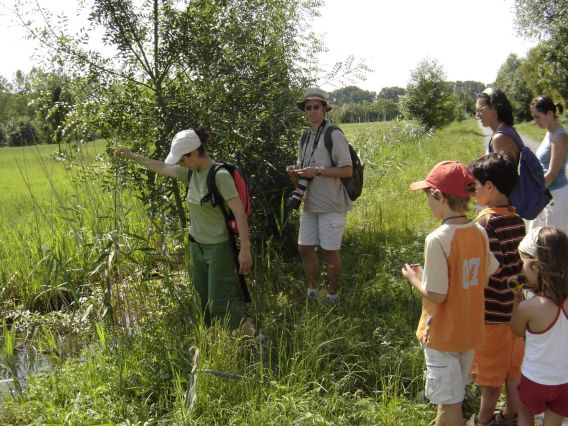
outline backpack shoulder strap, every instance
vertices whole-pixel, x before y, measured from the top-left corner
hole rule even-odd
[[[306,129],[303,133],[301,137],[300,148],[301,149],[303,148],[308,138],[308,137],[310,130],[311,129]]]
[[[334,125],[330,125],[326,130],[324,134],[324,144],[330,156],[332,164],[334,167],[336,165],[333,160],[332,157],[333,141],[331,136],[333,131],[338,130],[343,133],[343,131],[338,127]]]
[[[498,129],[495,133],[501,133],[506,135],[510,137],[515,143],[518,147],[521,151],[525,145],[524,144],[521,137],[520,136],[516,130],[512,127],[506,126],[508,127],[502,127]]]
[[[222,168],[229,170],[226,163],[214,163],[211,167],[208,173],[207,178],[207,187],[208,193],[202,198],[201,202],[211,201],[214,208],[215,207],[220,206],[223,211],[224,207],[224,202],[223,198],[218,189],[216,181],[216,176],[218,171]]]

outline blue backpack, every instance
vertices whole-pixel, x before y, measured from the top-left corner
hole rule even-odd
[[[529,220],[535,219],[553,198],[545,183],[544,172],[541,163],[532,151],[524,145],[521,138],[514,128],[510,127],[504,127],[497,130],[495,133],[502,133],[512,138],[520,149],[519,157],[518,170],[519,175],[517,184],[509,196],[510,203],[516,208],[517,214],[523,218]],[[493,148],[490,141],[488,151],[493,153]]]

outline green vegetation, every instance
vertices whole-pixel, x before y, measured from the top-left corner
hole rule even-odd
[[[515,127],[519,132],[528,136],[538,143],[540,143],[546,134],[546,130],[542,129],[535,125],[533,121],[528,122],[524,122],[516,124],[515,123]]]
[[[406,93],[400,99],[400,108],[402,113],[405,118],[415,120],[428,128],[441,128],[447,125],[454,120],[455,116],[456,103],[452,94],[452,84],[446,81],[445,73],[441,65],[434,60],[422,60],[415,69],[411,71],[411,79],[406,89]],[[461,115],[466,112],[464,110]]]
[[[53,215],[43,215],[38,203],[28,202],[37,218],[33,232],[23,233],[30,223],[12,223],[13,231],[3,232],[0,253],[3,311],[9,315],[2,342],[7,361],[13,362],[13,348],[32,345],[46,355],[51,367],[30,376],[23,394],[5,398],[0,416],[1,424],[340,424],[429,425],[434,417],[434,407],[415,399],[423,387],[423,355],[413,336],[420,312],[420,301],[400,275],[402,262],[421,262],[424,236],[438,224],[431,216],[423,194],[409,191],[408,183],[422,178],[436,162],[452,158],[466,162],[481,152],[481,134],[475,120],[455,123],[434,135],[406,122],[345,126],[346,134],[366,160],[365,190],[349,217],[343,250],[345,270],[341,304],[335,308],[305,303],[301,267],[297,256],[286,260],[280,239],[272,239],[256,249],[256,266],[250,280],[254,300],[250,310],[265,334],[271,338],[271,346],[260,346],[218,324],[206,329],[194,306],[177,224],[166,216],[148,215],[134,192],[125,189],[126,169],[112,169],[108,158],[96,162],[91,173],[79,174],[66,197],[51,197]],[[68,188],[67,176],[53,170],[53,189]],[[81,345],[62,353],[62,344],[76,336],[81,337]],[[61,313],[42,316],[26,313],[26,309],[50,311],[57,306]],[[465,415],[473,413],[478,399],[470,393]],[[198,374],[192,376],[192,357],[199,348]],[[196,401],[187,390],[191,378],[196,378]],[[41,175],[37,161],[30,164],[30,175]],[[281,233],[296,233],[292,223],[282,225]],[[18,186],[12,190],[25,197],[27,190]],[[85,161],[83,170],[94,164]],[[88,197],[81,196],[89,187]],[[13,163],[11,173],[18,173]]]

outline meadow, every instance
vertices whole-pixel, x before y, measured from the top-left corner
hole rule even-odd
[[[540,128],[532,121],[530,122],[523,122],[515,125],[515,127],[520,134],[526,135],[532,139],[536,142],[540,144],[540,143],[544,137],[546,130]]]
[[[76,160],[55,159],[53,146],[12,151],[0,148],[0,177],[7,186],[0,192],[2,237],[0,244],[1,303],[4,317],[2,363],[13,373],[18,347],[33,347],[46,356],[49,366],[22,380],[22,391],[4,396],[1,424],[118,424],[291,425],[429,425],[434,417],[434,407],[423,401],[423,355],[413,334],[420,314],[420,300],[400,274],[403,262],[422,262],[423,237],[438,224],[430,215],[424,195],[407,190],[410,182],[423,178],[435,163],[449,158],[466,162],[482,152],[482,135],[475,120],[465,120],[432,134],[411,123],[399,122],[344,125],[343,130],[366,161],[364,193],[349,216],[342,250],[344,265],[340,305],[331,308],[319,303],[307,304],[299,258],[283,256],[280,240],[257,242],[255,269],[249,281],[253,298],[249,313],[270,339],[271,346],[258,345],[238,333],[232,333],[220,323],[207,328],[195,307],[185,265],[186,254],[179,230],[156,234],[168,218],[148,215],[121,168],[112,169],[102,142]],[[465,416],[477,409],[477,390],[468,391]],[[282,223],[281,235],[295,235],[294,221]]]

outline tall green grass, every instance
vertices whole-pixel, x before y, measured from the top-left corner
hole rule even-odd
[[[103,181],[99,172],[84,180],[52,210],[68,212],[66,217],[39,222],[35,225],[43,239],[59,244],[41,252],[38,237],[28,233],[22,242],[18,233],[8,232],[0,248],[4,300],[17,293],[32,301],[47,287],[84,279],[86,288],[99,289],[90,295],[94,309],[84,312],[92,321],[93,333],[78,357],[72,357],[30,378],[25,393],[5,401],[0,422],[11,424],[46,423],[86,424],[90,423],[221,424],[340,424],[428,425],[434,417],[434,408],[415,399],[423,387],[423,355],[413,336],[420,312],[420,301],[400,275],[403,262],[422,262],[424,235],[436,226],[422,192],[411,192],[407,185],[424,177],[438,161],[453,159],[467,162],[482,151],[482,136],[474,120],[449,126],[433,136],[408,123],[342,126],[366,162],[365,191],[349,215],[343,249],[344,270],[340,306],[328,307],[319,303],[306,304],[300,259],[283,260],[277,240],[262,248],[251,283],[254,300],[250,310],[263,332],[271,338],[271,347],[263,347],[219,324],[205,328],[193,300],[193,294],[184,266],[182,249],[175,246],[175,236],[155,237],[155,229],[119,173]],[[103,296],[110,284],[115,318],[111,324],[102,320]],[[185,392],[192,379],[196,379],[196,400],[191,406]],[[83,185],[91,187],[92,205],[77,195],[87,192]],[[191,361],[196,348],[201,354],[197,367]],[[42,282],[33,280],[34,271],[41,271]],[[29,259],[18,258],[26,247]],[[24,291],[28,278],[35,286]],[[293,232],[283,224],[282,232]],[[319,283],[325,285],[325,272]]]

